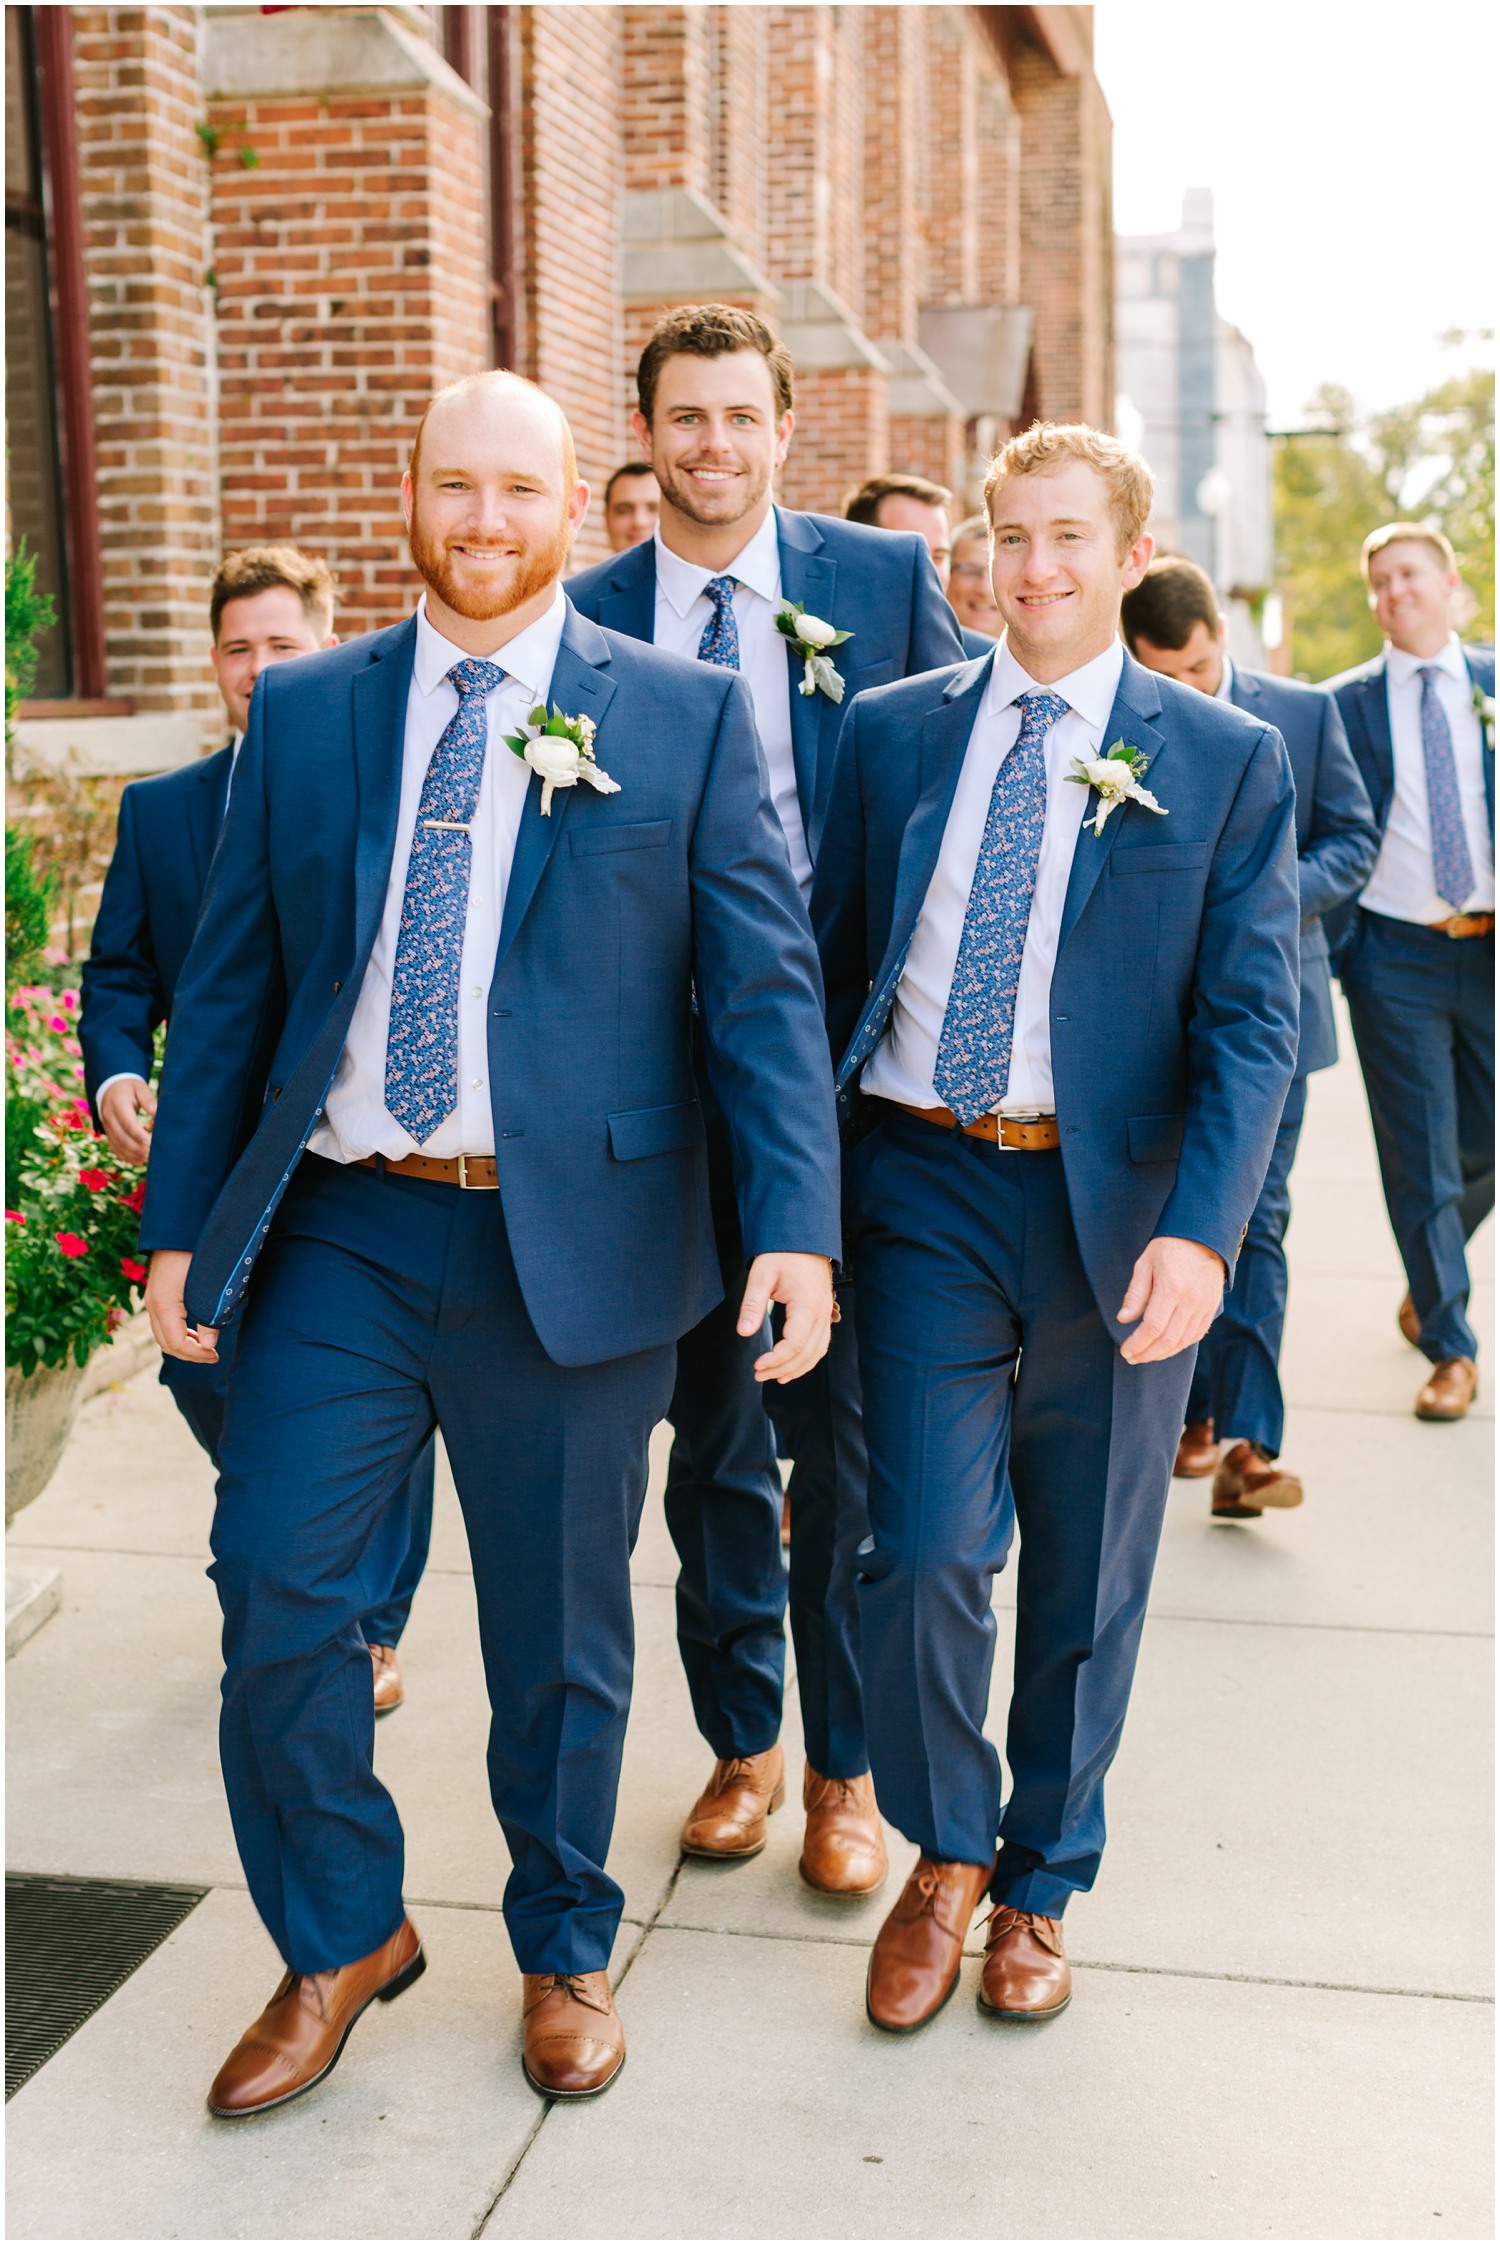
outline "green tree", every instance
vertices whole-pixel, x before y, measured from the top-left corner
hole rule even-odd
[[[22,540],[13,554],[7,557],[5,568],[5,731],[8,745],[16,709],[30,688],[37,667],[37,642],[56,620],[52,599],[37,591],[35,583],[36,560]]]
[[[1279,581],[1286,601],[1294,671],[1317,681],[1377,654],[1381,636],[1369,612],[1357,562],[1361,543],[1371,529],[1392,518],[1416,519],[1444,529],[1457,551],[1472,612],[1460,619],[1467,637],[1492,641],[1495,621],[1494,536],[1495,472],[1494,379],[1487,370],[1473,369],[1451,377],[1412,403],[1376,415],[1360,416],[1349,393],[1332,385],[1321,388],[1309,403],[1310,428],[1279,443],[1274,464],[1274,498]]]

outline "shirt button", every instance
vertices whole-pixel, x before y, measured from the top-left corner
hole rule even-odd
[[[472,1080],[472,1088],[477,1090],[483,1088],[483,1079],[476,1078]]]
[[[471,992],[471,996],[475,998],[480,998],[483,994],[482,986],[477,985],[472,987]]]

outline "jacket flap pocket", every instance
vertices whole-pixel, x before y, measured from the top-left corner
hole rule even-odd
[[[847,685],[850,693],[857,693],[891,681],[897,676],[897,668],[894,659],[887,659],[850,669],[847,674]],[[831,652],[836,663],[840,651],[836,649]]]
[[[1186,1117],[1179,1113],[1129,1118],[1126,1123],[1129,1157],[1133,1162],[1144,1163],[1174,1161],[1180,1153]]]
[[[608,1123],[612,1153],[617,1161],[629,1161],[690,1147],[698,1143],[703,1135],[698,1101],[687,1102],[611,1114]]]
[[[1210,846],[1205,842],[1129,844],[1122,837],[1110,857],[1108,869],[1112,876],[1120,876],[1128,873],[1173,872],[1190,870],[1207,864]]]
[[[665,846],[671,834],[673,821],[665,820],[631,823],[616,823],[571,827],[568,836],[571,853],[575,856]]]

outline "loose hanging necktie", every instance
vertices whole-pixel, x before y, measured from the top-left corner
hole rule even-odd
[[[486,695],[501,684],[506,674],[496,663],[466,657],[447,673],[459,696],[459,706],[437,742],[422,785],[405,885],[393,971],[385,1076],[385,1107],[419,1144],[425,1143],[458,1105],[458,1018],[460,978],[472,864],[471,825],[477,804],[487,744]]]
[[[1464,823],[1450,724],[1438,694],[1439,668],[1428,664],[1418,672],[1422,682],[1420,719],[1429,815],[1431,846],[1436,891],[1456,913],[1461,911],[1474,886],[1473,866]]]
[[[732,604],[736,581],[732,576],[722,575],[711,579],[704,589],[716,610],[704,628],[698,650],[698,660],[738,670],[741,664],[737,623]]]
[[[933,1086],[958,1121],[967,1125],[1005,1097],[1010,1075],[1017,991],[1047,809],[1046,738],[1070,705],[1058,695],[1039,692],[1018,697],[1022,719],[1017,741],[1000,766],[993,786],[936,1056]]]

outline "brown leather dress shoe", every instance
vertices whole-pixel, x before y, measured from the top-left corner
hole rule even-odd
[[[872,2023],[890,2033],[908,2033],[925,2024],[947,2002],[958,1982],[965,1937],[988,1888],[994,1866],[940,1861],[919,1857],[900,1898],[876,1937],[868,1968],[866,2009]]]
[[[356,2020],[373,2000],[392,2001],[425,1971],[425,1960],[415,1926],[406,1918],[391,1939],[364,1959],[333,1971],[307,1976],[285,1973],[269,2005],[238,2043],[218,2073],[207,2098],[210,2111],[220,2118],[241,2119],[272,2110],[311,2089],[334,2068]]]
[[[615,2008],[607,1972],[601,1970],[577,1974],[523,1975],[523,2070],[531,2086],[547,2097],[581,2100],[598,2094],[610,2085],[626,2062],[623,2026]]]
[[[369,1650],[373,1666],[374,1709],[377,1719],[400,1707],[404,1699],[404,1685],[395,1648],[390,1646],[369,1645]]]
[[[719,1859],[749,1858],[763,1851],[767,1841],[767,1817],[783,1804],[785,1772],[783,1750],[779,1744],[764,1753],[717,1760],[711,1778],[686,1820],[680,1842],[684,1854]]]
[[[1473,1360],[1463,1356],[1436,1361],[1427,1381],[1418,1393],[1415,1405],[1415,1414],[1419,1420],[1434,1422],[1460,1420],[1466,1415],[1478,1392],[1477,1366]]]
[[[1000,1905],[991,1912],[987,1934],[985,1959],[978,1997],[979,2007],[997,2018],[1020,2023],[1036,2023],[1057,2016],[1071,2000],[1071,1973],[1064,1949],[1061,1920]]]
[[[805,1768],[803,1796],[807,1824],[799,1870],[804,1883],[820,1893],[859,1899],[877,1893],[887,1877],[888,1861],[883,1825],[876,1803],[871,1776],[867,1774],[849,1780],[825,1779],[808,1764]]]
[[[1409,1290],[1402,1301],[1398,1311],[1398,1326],[1404,1338],[1414,1347],[1420,1347],[1420,1320],[1415,1310],[1411,1295]]]
[[[1218,1519],[1258,1518],[1266,1508],[1291,1508],[1302,1505],[1304,1493],[1300,1478],[1284,1470],[1255,1442],[1234,1443],[1223,1459],[1215,1476],[1211,1502],[1211,1517]]]
[[[789,1549],[792,1535],[790,1498],[784,1493],[782,1500],[780,1535],[782,1546]]]
[[[1187,1422],[1180,1439],[1173,1468],[1173,1478],[1202,1478],[1214,1473],[1219,1460],[1220,1446],[1215,1439],[1213,1420]]]

